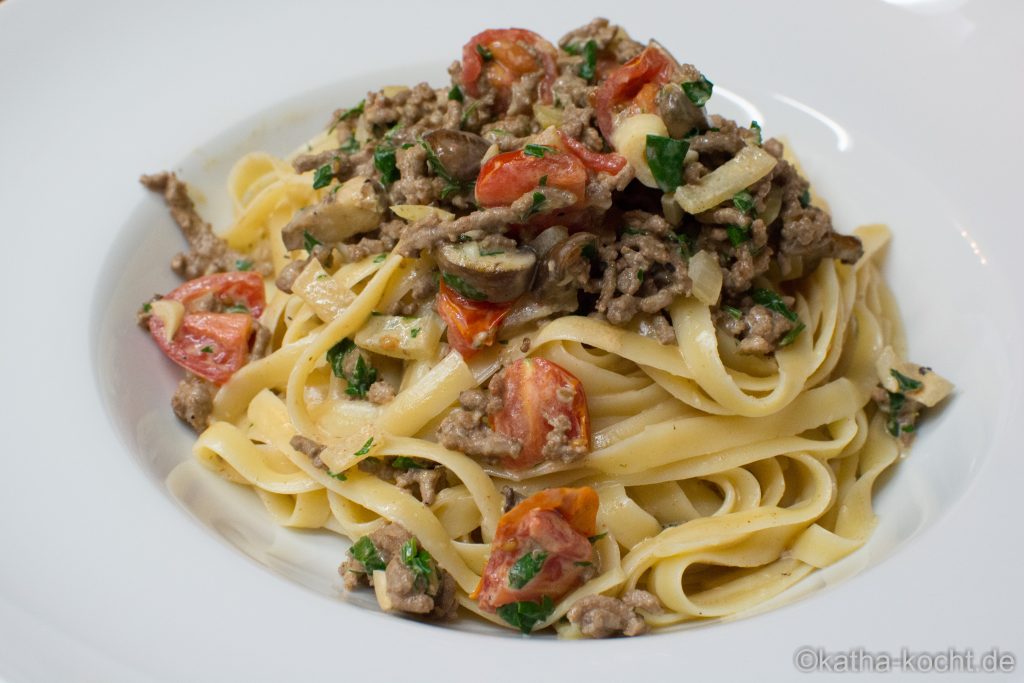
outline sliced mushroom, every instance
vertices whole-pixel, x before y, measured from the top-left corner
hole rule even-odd
[[[682,138],[695,128],[699,132],[704,132],[709,125],[704,109],[695,105],[687,96],[679,84],[671,83],[662,87],[657,96],[656,101],[659,113],[665,124],[671,137],[676,138]]]
[[[491,144],[483,138],[472,133],[447,129],[438,129],[423,136],[425,141],[429,144],[447,173],[455,179],[464,182],[469,182],[475,180],[479,173],[482,159]]]
[[[454,280],[464,285],[462,293],[474,298],[480,298],[494,302],[513,301],[529,289],[533,281],[537,263],[537,256],[531,249],[522,247],[488,249],[480,242],[471,240],[466,242],[446,243],[435,249],[435,258],[441,271],[447,276],[446,281]]]
[[[362,176],[356,176],[342,184],[337,190],[330,193],[318,204],[301,210],[282,231],[282,238],[286,247],[291,250],[303,248],[305,235],[306,231],[323,244],[337,244],[354,235],[370,231],[378,226],[385,208],[382,196],[374,182]]]
[[[577,232],[551,247],[546,253],[538,273],[534,289],[542,300],[566,290],[573,291],[584,284],[590,275],[591,259],[597,258],[597,236],[588,232]]]

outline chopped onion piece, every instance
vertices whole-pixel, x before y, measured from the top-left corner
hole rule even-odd
[[[876,371],[881,385],[887,390],[894,393],[901,393],[928,407],[934,406],[950,394],[954,386],[949,381],[929,368],[923,367],[908,361],[900,360],[893,347],[887,345],[876,361]],[[920,386],[913,389],[905,389],[900,386],[900,382],[893,373],[894,370]]]
[[[415,222],[429,216],[435,216],[442,221],[448,221],[454,219],[455,215],[450,212],[428,205],[400,204],[390,206],[391,211],[399,217],[409,222]]]
[[[692,295],[703,303],[710,306],[716,304],[719,299],[723,282],[722,272],[716,257],[708,251],[701,250],[689,260],[689,276],[692,282]]]
[[[386,571],[382,570],[377,570],[372,573],[374,592],[380,607],[385,611],[393,611],[394,605],[387,591],[387,586]]]
[[[677,201],[687,213],[697,214],[710,209],[727,200],[767,175],[777,163],[776,159],[759,147],[748,146],[744,148],[732,159],[708,174],[695,183],[683,185],[676,190],[675,196]]]
[[[162,299],[151,302],[150,309],[152,315],[158,317],[163,321],[164,325],[163,331],[166,343],[170,344],[181,325],[184,314],[184,307],[182,303],[176,300],[168,299]]]

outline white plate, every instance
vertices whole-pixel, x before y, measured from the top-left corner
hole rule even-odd
[[[0,5],[0,224],[8,241],[3,359],[5,456],[0,478],[0,674],[13,681],[280,680],[312,675],[387,680],[550,680],[571,676],[596,680],[655,680],[752,675],[779,681],[794,677],[793,653],[802,645],[892,652],[997,647],[1024,657],[1024,641],[1014,615],[1023,604],[1018,571],[1024,556],[1015,497],[1024,472],[1017,432],[1024,375],[1016,346],[1024,330],[1012,276],[1024,241],[1016,223],[1024,103],[1018,83],[1024,54],[1012,30],[1024,16],[1021,5],[946,2],[721,4],[623,11],[611,2],[592,3],[584,13],[541,1],[470,11],[436,3],[378,4],[298,3],[279,15],[246,3],[44,3],[10,0]],[[187,459],[187,438],[165,408],[172,374],[130,324],[135,303],[173,282],[165,264],[176,239],[163,209],[135,183],[139,172],[175,167],[205,193],[215,222],[226,166],[250,146],[284,153],[370,86],[424,76],[439,85],[467,37],[487,26],[522,25],[554,38],[596,14],[612,16],[639,38],[655,37],[718,83],[712,108],[742,118],[758,118],[768,133],[786,135],[803,159],[812,182],[831,201],[841,230],[865,221],[888,221],[896,234],[889,271],[907,321],[913,355],[952,377],[959,394],[926,429],[879,495],[880,527],[868,547],[805,583],[808,598],[756,617],[631,640],[577,643],[471,634],[383,616],[339,600],[330,568],[336,558],[322,537],[275,529],[255,505],[244,525],[201,487],[209,478],[164,481],[173,464]]]

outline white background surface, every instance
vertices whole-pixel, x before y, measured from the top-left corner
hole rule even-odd
[[[0,676],[10,681],[190,681],[330,679],[377,680],[684,680],[795,679],[792,652],[802,645],[880,651],[1002,648],[1024,658],[1021,576],[1024,553],[1019,497],[1024,474],[1020,444],[1020,308],[992,308],[988,293],[1018,290],[1020,234],[1020,156],[1024,149],[1023,51],[1018,36],[1024,5],[1016,2],[914,3],[590,3],[573,8],[544,1],[507,4],[294,2],[275,11],[253,2],[70,2],[9,0],[0,3],[0,223],[6,243],[2,349],[4,451],[0,463]],[[1008,352],[957,383],[978,395],[997,385],[1018,388],[962,424],[990,438],[982,453],[964,449],[974,477],[938,519],[892,557],[845,583],[793,606],[738,622],[629,641],[565,643],[468,635],[358,611],[279,578],[204,531],[164,494],[117,439],[98,397],[90,352],[92,298],[102,262],[128,215],[145,197],[135,181],[139,172],[172,167],[218,133],[274,103],[361,72],[454,58],[467,38],[485,27],[517,25],[538,29],[551,39],[596,15],[610,16],[639,38],[656,37],[721,84],[752,83],[834,115],[857,137],[863,130],[908,170],[907,187],[927,186],[930,193],[906,195],[904,187],[875,187],[867,174],[851,195],[878,206],[943,198],[942,214],[974,240],[986,263],[966,276],[928,254],[927,226],[913,226],[923,267],[935,277],[962,278],[978,305],[970,312],[915,293],[914,299],[963,334],[956,320],[980,315]],[[913,338],[912,347],[943,342]]]

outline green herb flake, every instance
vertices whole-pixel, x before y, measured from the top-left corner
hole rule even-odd
[[[388,186],[399,178],[400,174],[397,168],[395,152],[394,148],[388,145],[380,145],[375,149],[373,157],[375,167],[381,175],[381,182],[384,186]]]
[[[307,252],[312,252],[315,247],[323,243],[319,240],[308,231],[304,231],[303,236],[303,246]]]
[[[365,100],[361,100],[356,106],[342,112],[332,124],[328,130],[328,133],[332,133],[342,121],[345,121],[359,116],[364,112],[365,104]]]
[[[479,100],[475,100],[466,107],[463,112],[460,118],[460,128],[465,126],[468,121],[470,116],[475,112],[479,105]]]
[[[486,294],[477,289],[460,277],[451,273],[446,272],[442,272],[441,276],[445,284],[450,287],[463,296],[469,299],[481,301],[487,299]]]
[[[637,277],[638,281],[642,283],[644,280],[645,274],[645,270],[640,268],[637,272]]]
[[[728,238],[730,242],[734,247],[750,239],[750,235],[748,229],[738,225],[732,224],[728,224],[726,227]]]
[[[346,378],[348,383],[345,392],[350,396],[361,399],[365,398],[370,387],[377,380],[378,372],[373,366],[366,362],[364,357],[361,353],[356,361],[354,369],[351,377]]]
[[[574,561],[574,565],[577,566],[584,567],[588,567],[593,566],[594,563],[589,561]]]
[[[491,51],[485,46],[477,42],[475,49],[479,56],[482,58],[484,62],[488,62],[493,60],[493,55]]]
[[[201,348],[201,352],[204,353],[208,354],[213,353],[214,350],[212,346],[208,345],[205,346]]]
[[[520,629],[523,634],[530,634],[535,625],[548,619],[554,610],[554,603],[550,596],[544,595],[539,603],[531,601],[524,601],[507,604],[502,606],[497,609],[498,616],[511,625]]]
[[[593,544],[600,540],[604,538],[608,535],[608,532],[603,532],[593,536],[588,537],[589,543]]]
[[[420,332],[422,330],[421,329],[417,327],[410,330],[410,337],[412,338],[416,338]]]
[[[360,148],[360,145],[355,136],[351,136],[343,142],[340,147],[339,150],[345,153],[350,154],[357,152]]]
[[[645,157],[653,176],[659,187],[663,192],[672,192],[682,184],[683,174],[683,162],[689,147],[689,143],[667,137],[648,134],[646,138]]]
[[[539,181],[538,184],[541,187],[546,187],[548,182],[548,175],[546,174],[542,176],[541,177]]]
[[[544,158],[545,154],[550,153],[557,153],[558,150],[550,146],[538,144],[527,144],[523,150],[525,155],[528,156],[538,158]]]
[[[363,536],[350,547],[349,553],[353,558],[362,563],[368,573],[372,573],[373,571],[384,570],[386,566],[377,548],[371,539],[367,536]]]
[[[548,556],[547,552],[539,550],[533,550],[520,557],[511,567],[508,575],[509,585],[515,589],[520,589],[527,585],[541,570]]]
[[[762,288],[755,288],[752,293],[752,297],[755,303],[759,304],[782,315],[793,322],[798,322],[798,315],[786,305],[780,295],[773,291]]]
[[[750,123],[750,129],[757,133],[757,144],[761,145],[763,141],[762,129],[759,123],[755,120]]]
[[[566,53],[574,56],[578,56],[582,54],[583,49],[580,45],[575,43],[570,44],[566,45],[562,48]]]
[[[894,437],[899,437],[902,431],[907,431],[899,421],[898,414],[905,404],[905,396],[901,393],[887,392],[889,399],[889,416],[886,427],[888,432]]]
[[[723,305],[722,309],[734,318],[738,320],[742,318],[742,312],[739,308],[727,305]]]
[[[367,440],[360,449],[352,454],[357,457],[364,456],[368,454],[373,444],[374,439],[371,435]]]
[[[313,189],[320,189],[329,185],[334,177],[333,168],[331,164],[325,164],[316,170],[313,180]]]
[[[588,81],[593,81],[596,75],[597,54],[598,50],[595,40],[588,40],[583,49],[583,62],[580,66],[578,73],[580,77]]]
[[[733,198],[733,206],[746,215],[751,215],[754,208],[754,200],[752,195],[748,191],[744,190],[737,193]]]
[[[802,208],[806,208],[810,206],[811,202],[811,198],[810,194],[809,189],[805,189],[799,197],[799,202]]]
[[[694,105],[702,108],[710,98],[713,90],[713,83],[702,74],[698,81],[688,82],[682,83],[681,86],[684,92]]]
[[[326,359],[336,377],[344,379],[345,375],[343,368],[344,360],[346,355],[356,347],[352,339],[344,338],[328,350],[326,354]]]
[[[428,579],[434,572],[433,564],[431,555],[425,550],[419,548],[415,536],[404,543],[400,551],[400,556],[402,563],[406,565],[416,576],[417,580],[424,579]]]
[[[444,180],[446,184],[442,189],[440,195],[441,199],[446,199],[450,196],[468,190],[472,185],[472,183],[464,183],[450,174],[436,153],[428,142],[423,139],[418,140],[427,154],[427,163],[429,167],[436,175]]]
[[[894,368],[893,367],[890,371],[891,376],[897,381],[900,391],[904,392],[914,391],[923,388],[923,383],[917,380],[915,380],[901,373]]]
[[[693,239],[688,235],[684,233],[678,233],[672,232],[668,235],[678,243],[680,256],[683,258],[688,259],[691,257],[693,249]]]
[[[418,462],[411,458],[404,456],[398,456],[393,458],[389,464],[392,468],[401,470],[418,469],[424,469]]]
[[[235,267],[237,271],[246,272],[251,270],[254,264],[251,260],[245,259],[237,259],[235,262]]]
[[[452,86],[448,93],[448,100],[452,100],[460,102],[464,102],[464,96],[460,87],[457,84]]]
[[[532,196],[532,203],[526,215],[527,218],[539,212],[546,201],[545,195],[541,192],[534,192]]]
[[[799,322],[797,325],[783,336],[778,345],[780,348],[788,346],[793,343],[796,339],[807,326],[802,322]]]
[[[647,234],[646,232],[635,228],[630,227],[626,227],[621,230],[623,235],[643,235]]]
[[[581,255],[589,261],[593,262],[598,259],[598,255],[596,246],[594,242],[589,242],[581,248]]]
[[[373,263],[378,264],[376,263],[381,263],[385,261],[387,257],[387,253],[382,253],[378,255],[373,259]]]
[[[347,481],[347,476],[343,472],[339,472],[335,473],[335,472],[328,471],[327,474],[331,477],[336,479],[339,481]]]
[[[250,309],[243,304],[233,304],[235,305],[228,306],[225,310],[225,312],[230,313],[235,313],[250,314]]]
[[[142,309],[144,313],[151,313],[152,309],[152,304],[149,302],[147,302],[143,304]]]

